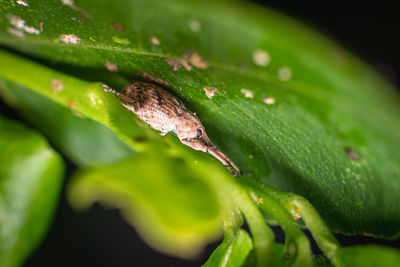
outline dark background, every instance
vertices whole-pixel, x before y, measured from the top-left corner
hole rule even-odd
[[[43,243],[26,263],[24,267],[68,266],[83,267],[94,266],[98,267],[107,266],[198,266],[204,263],[218,242],[208,246],[207,250],[198,258],[192,261],[186,261],[165,256],[157,253],[142,242],[133,228],[126,224],[120,217],[117,210],[107,210],[97,206],[93,207],[89,212],[80,214],[73,212],[66,203],[63,195],[56,214],[55,219],[48,235]],[[340,43],[374,67],[389,81],[399,88],[400,66],[400,38],[399,31],[400,21],[398,11],[394,3],[382,1],[369,3],[340,3],[336,1],[321,1],[317,3],[301,1],[294,1],[274,0],[270,1],[254,0],[253,2],[270,7],[306,23]],[[347,237],[340,235],[335,235],[343,246],[370,243],[380,244],[400,248],[400,239],[392,241],[379,240],[367,237]],[[276,227],[277,241],[283,242],[282,232]],[[69,164],[69,173],[73,172],[73,165]],[[314,243],[313,250],[319,252]]]

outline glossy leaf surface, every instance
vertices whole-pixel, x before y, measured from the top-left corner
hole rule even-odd
[[[52,216],[58,202],[59,193],[62,185],[64,167],[61,157],[49,147],[48,143],[37,133],[12,121],[0,117],[0,266],[7,267],[20,266],[23,262],[41,242],[49,228]]]

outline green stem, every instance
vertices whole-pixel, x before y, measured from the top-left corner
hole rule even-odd
[[[250,192],[255,198],[254,200],[258,202],[260,208],[266,212],[274,218],[279,224],[282,228],[285,234],[286,253],[289,257],[289,259],[294,257],[293,266],[312,266],[312,253],[310,247],[310,243],[306,235],[299,229],[297,225],[293,220],[291,216],[287,210],[279,203],[257,187],[256,186],[250,187],[248,182],[242,180],[240,183],[249,188]]]
[[[237,205],[243,214],[249,226],[254,242],[254,246],[256,255],[257,265],[260,266],[267,266],[270,257],[271,247],[274,242],[274,234],[270,228],[266,224],[263,216],[260,211],[256,205],[252,200],[247,191],[239,185],[235,183],[232,187],[230,191]]]
[[[304,198],[298,195],[291,193],[283,192],[264,184],[262,185],[257,185],[258,188],[262,188],[263,192],[285,207],[288,212],[292,213],[298,209],[301,217],[310,231],[319,247],[322,251],[331,261],[335,266],[343,266],[339,259],[337,255],[337,251],[340,247],[340,245],[320,216],[313,206]]]

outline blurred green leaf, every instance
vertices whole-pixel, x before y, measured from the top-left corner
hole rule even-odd
[[[378,266],[393,267],[399,266],[400,260],[400,255],[399,251],[392,248],[387,248],[374,245],[366,245],[362,246],[357,246],[345,247],[340,250],[338,255],[343,262],[345,266],[352,267],[374,267]]]
[[[47,231],[54,211],[57,205],[62,182],[64,167],[61,157],[51,149],[42,136],[12,121],[0,117],[0,267],[20,266],[40,242]]]
[[[72,5],[63,5],[61,1],[44,0],[32,3],[27,7],[4,1],[0,3],[0,44],[38,58],[56,68],[88,80],[105,81],[120,88],[139,71],[145,71],[170,83],[172,91],[184,100],[190,109],[197,112],[213,141],[247,173],[252,172],[252,178],[283,190],[297,193],[310,200],[333,231],[348,234],[365,234],[383,237],[399,236],[400,214],[400,149],[399,98],[391,87],[361,62],[333,43],[300,24],[271,11],[246,3],[231,1],[157,1],[153,0],[117,1],[77,1]],[[66,78],[64,90],[56,94],[50,90],[51,80],[57,77],[58,73],[35,71],[35,65],[8,58],[2,52],[1,57],[0,76],[38,92],[64,105],[73,102],[78,112],[104,123],[119,134],[123,133],[126,142],[135,143],[131,139],[144,133],[135,129],[133,117],[118,107],[119,103],[111,96],[106,96],[95,86],[88,90],[80,90],[74,79]],[[190,72],[183,68],[175,71],[166,63],[167,58],[182,59],[187,51],[197,52],[210,66],[202,70],[195,61]],[[203,86],[217,86],[218,92],[210,101],[203,91]],[[91,93],[103,101],[106,108],[90,104]],[[250,90],[254,98],[247,98],[240,92],[244,88]],[[118,68],[118,73],[104,74],[106,67]],[[41,24],[44,30],[31,35],[32,27],[39,29]],[[81,42],[74,44],[65,41],[79,41],[70,33],[76,35]],[[19,18],[24,21],[25,25],[14,23]],[[267,102],[272,104],[263,103],[264,97],[271,97]]]
[[[241,266],[245,261],[249,253],[253,247],[252,241],[248,233],[241,229],[237,233],[226,239],[220,244],[210,257],[209,260],[202,266],[209,267],[209,266],[228,267]]]
[[[80,172],[72,181],[69,190],[69,201],[75,208],[82,209],[89,207],[93,202],[98,201],[113,207],[118,207],[127,221],[134,225],[144,240],[157,249],[166,253],[186,258],[197,254],[204,245],[218,238],[221,233],[221,225],[220,208],[214,190],[191,168],[181,159],[168,157],[165,152],[150,149],[146,152],[140,153],[130,159],[114,165],[99,167]]]
[[[22,112],[22,115],[32,124],[48,137],[54,145],[60,149],[71,160],[79,166],[103,165],[119,161],[134,154],[134,151],[116,135],[113,131],[101,124],[97,123],[91,119],[83,116],[79,113],[57,103],[39,94],[21,86],[9,84],[3,80],[2,87],[3,94],[10,104]]]

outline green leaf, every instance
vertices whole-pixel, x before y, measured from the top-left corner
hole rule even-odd
[[[364,246],[358,246],[346,247],[342,248],[339,252],[339,256],[342,260],[346,266],[353,267],[373,267],[377,266],[394,267],[399,265],[400,261],[400,255],[399,251],[392,248],[383,247],[372,245],[366,245]]]
[[[397,237],[400,232],[400,163],[400,149],[399,98],[391,87],[361,62],[327,39],[298,23],[269,10],[243,2],[221,1],[186,1],[125,0],[109,1],[103,0],[75,1],[74,5],[63,5],[61,1],[44,0],[31,3],[27,7],[4,1],[0,3],[0,44],[35,57],[61,70],[88,80],[108,82],[119,89],[139,71],[147,72],[170,83],[172,91],[181,98],[201,119],[213,141],[247,173],[251,172],[253,179],[280,189],[302,195],[312,203],[333,231],[348,234],[364,234],[382,237]],[[118,103],[113,97],[102,94],[97,86],[82,92],[73,85],[75,79],[69,79],[71,86],[65,86],[65,90],[56,96],[49,90],[39,92],[65,105],[73,100],[78,111],[97,121],[108,121],[116,133],[133,138],[135,129],[128,122],[136,121],[128,113],[118,109]],[[0,77],[38,91],[38,84],[48,87],[54,77],[34,71],[37,65],[12,59],[1,53]],[[210,67],[203,69],[195,66],[202,66],[195,62],[189,72],[184,67],[175,72],[167,62],[167,58],[182,59],[188,50],[198,53]],[[91,91],[105,103],[108,112],[118,112],[117,122],[108,119],[104,110],[94,108],[87,100]],[[16,16],[25,21],[24,38],[16,37]],[[203,90],[203,86],[216,86],[219,92],[209,100]],[[104,76],[106,62],[116,64],[119,72]],[[64,35],[74,34],[81,39],[77,44],[67,43]],[[270,63],[266,66],[257,56],[268,58],[259,48],[269,53]],[[37,35],[29,33],[31,27],[39,28],[41,24],[44,30]],[[254,98],[247,98],[240,92],[244,88],[250,90]],[[151,38],[156,37],[161,44],[153,44]],[[263,97],[270,97],[268,104],[263,103]],[[115,127],[124,121],[125,128]],[[126,138],[125,142],[134,143],[132,139]]]
[[[253,247],[252,241],[248,233],[241,229],[237,233],[233,235],[229,238],[224,239],[224,240],[217,248],[212,254],[208,260],[203,266],[206,267],[216,266],[221,267],[227,267],[242,266],[246,259],[249,253]]]
[[[58,104],[51,100],[26,88],[3,81],[0,85],[2,85],[3,93],[9,103],[20,110],[26,119],[48,137],[55,146],[61,150],[71,160],[79,166],[103,165],[119,161],[134,154],[134,151],[116,135],[113,131],[89,118],[83,116],[79,113],[68,108]]]
[[[118,207],[127,221],[134,225],[143,239],[156,249],[173,255],[187,258],[197,254],[204,245],[216,239],[221,233],[221,214],[219,205],[213,188],[201,178],[199,172],[187,165],[183,160],[170,157],[164,152],[151,149],[146,152],[139,153],[132,158],[111,166],[105,166],[89,169],[81,172],[76,175],[69,187],[68,199],[74,208],[87,209],[93,202],[98,201],[112,207]]]
[[[61,157],[51,149],[42,136],[16,123],[0,117],[0,242],[0,266],[5,267],[20,266],[42,240],[49,226],[54,211],[57,205],[62,182],[64,167]]]

